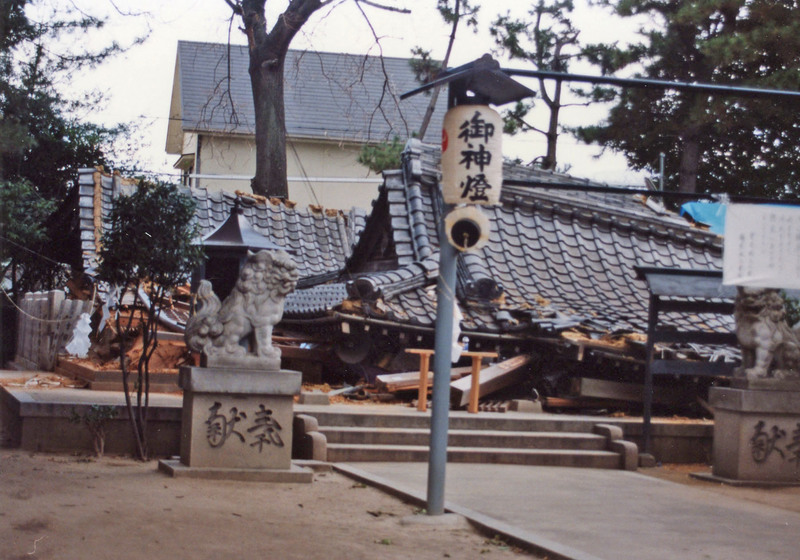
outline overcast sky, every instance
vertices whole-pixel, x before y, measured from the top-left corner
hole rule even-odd
[[[87,116],[103,124],[133,122],[139,125],[142,158],[153,171],[170,171],[175,159],[164,152],[169,105],[174,71],[177,41],[184,40],[226,42],[230,34],[231,43],[246,44],[238,21],[230,27],[230,9],[223,0],[116,0],[113,4],[95,0],[57,0],[71,3],[95,14],[102,2],[111,18],[104,37],[114,37],[123,44],[140,34],[149,33],[147,41],[104,65],[73,79],[72,88],[107,90],[107,102]],[[444,56],[449,30],[435,10],[435,0],[397,0],[388,3],[412,9],[410,15],[392,14],[365,7],[375,32],[381,39],[378,47],[364,18],[352,1],[344,0],[332,9],[319,10],[301,30],[291,48],[406,57],[415,45],[430,49],[437,58]],[[559,140],[559,165],[570,165],[572,175],[613,183],[642,184],[643,175],[629,171],[622,157],[607,154],[599,160],[593,158],[600,148],[583,146],[566,133]],[[482,1],[479,34],[460,27],[451,65],[463,64],[491,51],[494,45],[487,30],[489,22],[506,10],[522,16],[529,3],[519,0]],[[611,21],[601,10],[586,7],[584,0],[576,0],[575,24],[584,42],[609,41],[634,38],[634,24]],[[530,133],[506,142],[506,155],[517,156],[526,161],[544,153],[544,141],[542,135]],[[578,107],[562,110],[562,124],[591,124],[603,118],[605,110]],[[269,24],[288,3],[273,0],[266,5],[275,7],[267,15]],[[501,59],[501,65],[517,68],[533,68],[520,61],[508,62]],[[542,128],[546,123],[546,112],[533,117]],[[572,71],[597,74],[593,69],[576,67]],[[122,16],[113,9],[114,4],[121,11],[135,14]]]

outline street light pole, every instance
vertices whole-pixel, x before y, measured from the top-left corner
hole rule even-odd
[[[440,515],[444,513],[445,473],[446,469],[449,420],[450,372],[451,368],[452,340],[456,282],[456,249],[448,242],[444,224],[445,211],[438,222],[439,248],[439,273],[436,292],[437,296],[436,328],[435,333],[435,351],[433,365],[434,377],[431,403],[432,407],[431,419],[427,495],[427,515]]]

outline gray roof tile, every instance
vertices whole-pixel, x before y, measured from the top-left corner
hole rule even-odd
[[[311,209],[301,209],[280,203],[258,203],[247,197],[242,197],[243,213],[254,229],[280,245],[300,249],[294,257],[298,265],[301,280],[309,281],[313,276],[338,274],[351,254],[354,245],[364,227],[366,216],[364,210],[354,209],[345,214],[338,211],[319,211]],[[204,189],[192,189],[190,193],[197,204],[195,215],[202,235],[209,234],[221,225],[230,215],[236,196],[226,192],[210,192]],[[130,190],[133,184],[114,175],[99,174],[101,215],[107,217],[114,194]],[[85,269],[91,273],[96,266],[97,250],[94,241],[94,224],[92,219],[83,218],[80,225]],[[81,216],[93,211],[95,170],[86,168],[79,171],[79,183],[82,189],[79,205]]]
[[[642,264],[688,268],[720,269],[722,245],[718,237],[696,229],[672,214],[660,215],[644,205],[637,196],[505,187],[501,206],[484,208],[493,226],[489,244],[481,251],[459,257],[458,292],[465,317],[462,328],[472,328],[487,332],[508,332],[508,313],[520,322],[512,328],[534,334],[542,330],[552,332],[581,325],[591,329],[625,330],[633,328],[642,332],[646,329],[648,296],[645,284],[635,279],[634,266]],[[437,189],[439,153],[437,149],[413,141],[407,148],[406,181],[398,181],[400,174],[388,175],[380,194],[391,202],[391,216],[373,214],[368,220],[389,220],[400,266],[424,268],[430,272],[409,282],[406,273],[397,282],[389,271],[365,275],[379,287],[384,303],[399,324],[433,325],[435,314],[434,289],[439,244],[435,233],[434,212],[443,208]],[[506,176],[535,178],[541,180],[589,184],[584,180],[524,168],[506,167]],[[714,316],[695,319],[675,316],[671,319],[682,328],[699,325],[715,329],[730,329],[732,319]],[[504,297],[489,305],[478,301],[494,289]],[[401,289],[391,292],[392,281]],[[422,256],[423,243],[429,252]]]
[[[290,137],[327,138],[360,141],[376,141],[388,139],[395,135],[405,138],[418,129],[430,98],[422,95],[400,102],[397,96],[418,86],[408,59],[305,51],[289,50],[284,69],[286,131]],[[182,126],[184,130],[252,134],[255,124],[249,73],[249,54],[246,46],[184,41],[179,41],[177,50]],[[441,95],[429,131],[439,131],[446,106],[446,95]],[[228,76],[228,52],[230,52],[230,76]]]

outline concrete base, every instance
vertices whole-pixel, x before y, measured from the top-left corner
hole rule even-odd
[[[182,421],[181,464],[191,468],[224,470],[275,469],[290,469],[293,437],[293,397],[301,391],[301,373],[287,370],[273,371],[220,369],[197,367],[183,367],[180,374],[180,382],[184,392]]]
[[[715,409],[715,422],[713,446],[713,476],[723,479],[756,483],[800,483],[800,391],[770,390],[764,389],[712,388],[710,392],[710,405]]]
[[[293,464],[287,469],[246,469],[199,467],[188,467],[178,460],[163,460],[158,463],[158,470],[174,477],[181,477],[220,480],[227,480],[251,482],[290,483],[312,483],[314,470]]]

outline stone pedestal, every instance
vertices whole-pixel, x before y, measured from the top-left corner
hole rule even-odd
[[[180,462],[163,460],[161,468],[174,475],[179,475],[271,481],[311,482],[312,472],[292,466],[293,397],[301,392],[301,372],[285,370],[273,371],[195,367],[183,367],[180,372],[180,385],[184,389]]]
[[[736,379],[732,388],[711,388],[710,393],[710,404],[715,410],[713,452],[713,478],[741,483],[766,484],[800,484],[800,386],[781,386],[779,390],[773,390],[774,384]]]

